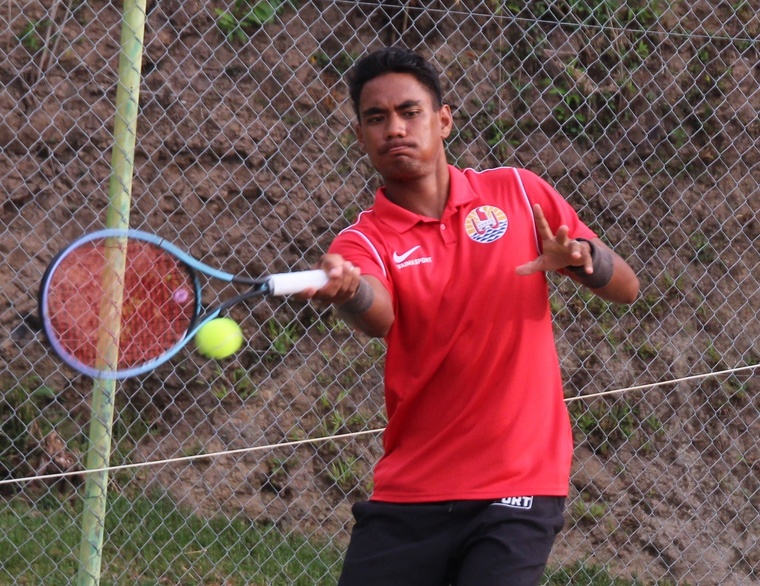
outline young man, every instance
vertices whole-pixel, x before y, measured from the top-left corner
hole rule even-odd
[[[373,205],[337,237],[319,263],[331,279],[323,289],[305,294],[336,305],[341,315],[357,329],[387,341],[385,392],[388,423],[384,436],[384,455],[375,467],[372,499],[354,506],[355,524],[339,585],[344,586],[447,586],[535,585],[541,579],[555,536],[561,528],[571,466],[572,440],[552,328],[545,271],[561,271],[607,300],[631,304],[638,294],[638,280],[629,266],[580,221],[573,209],[545,182],[526,169],[461,170],[447,164],[444,143],[452,128],[451,108],[443,104],[438,72],[418,54],[390,47],[357,61],[350,78],[351,97],[357,113],[357,138],[384,181]]]

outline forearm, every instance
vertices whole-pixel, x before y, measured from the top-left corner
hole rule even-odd
[[[639,292],[639,281],[632,269],[623,259],[613,252],[613,274],[611,279],[608,284],[601,288],[593,289],[594,293],[604,299],[615,303],[630,304],[634,302],[638,296]]]
[[[344,303],[336,304],[336,308],[341,318],[354,328],[372,337],[384,337],[388,332],[394,320],[392,305],[389,294],[382,284],[373,277],[362,277],[358,288],[352,297]]]

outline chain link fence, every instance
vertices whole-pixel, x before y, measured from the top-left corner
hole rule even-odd
[[[558,0],[527,2],[486,0],[324,1],[315,2],[152,0],[148,4],[129,226],[157,233],[209,264],[250,274],[308,268],[372,198],[378,180],[357,145],[343,75],[355,59],[374,48],[398,42],[425,53],[440,67],[457,127],[448,144],[451,162],[480,169],[504,164],[528,167],[551,182],[635,269],[642,280],[642,296],[633,306],[611,306],[565,280],[553,278],[552,308],[577,447],[565,525],[545,576],[550,584],[751,584],[760,581],[760,401],[756,367],[760,359],[760,89],[758,1]],[[350,529],[350,504],[371,494],[371,467],[381,452],[383,343],[351,333],[328,309],[289,298],[238,306],[229,313],[245,330],[246,346],[233,358],[209,363],[190,347],[153,374],[118,383],[109,480],[101,584],[334,584]],[[0,584],[71,584],[77,573],[92,381],[60,365],[41,335],[35,299],[42,273],[56,251],[85,232],[103,227],[107,210],[122,13],[122,4],[96,0],[9,0],[0,4],[0,181],[2,192],[0,253],[0,552]]]

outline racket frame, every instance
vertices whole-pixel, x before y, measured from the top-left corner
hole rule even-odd
[[[104,229],[89,233],[72,242],[56,255],[46,269],[41,282],[38,299],[39,312],[45,336],[56,353],[64,362],[82,374],[101,379],[123,379],[147,373],[174,357],[195,335],[203,326],[237,303],[254,297],[278,294],[273,286],[273,281],[277,279],[278,275],[255,279],[226,272],[212,267],[198,260],[172,243],[161,237],[144,231],[132,229]],[[114,370],[101,370],[82,362],[64,348],[58,339],[51,325],[49,306],[49,285],[56,270],[68,255],[80,247],[96,240],[118,238],[142,241],[153,245],[176,257],[185,267],[191,276],[195,294],[194,306],[191,321],[185,334],[176,343],[161,354],[137,366]],[[201,286],[198,273],[229,283],[237,283],[249,286],[249,290],[225,301],[218,306],[202,314],[201,293]],[[288,274],[282,274],[283,278],[287,279]]]

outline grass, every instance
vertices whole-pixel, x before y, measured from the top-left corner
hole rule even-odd
[[[344,551],[329,542],[284,535],[276,525],[254,523],[246,519],[218,516],[208,520],[180,507],[165,493],[157,492],[149,497],[130,498],[126,493],[111,496],[108,503],[101,585],[133,584],[137,586],[173,585],[196,586],[322,585],[336,583]],[[80,535],[79,514],[70,503],[49,496],[35,504],[15,499],[0,507],[0,558],[4,560],[0,573],[0,584],[13,584],[21,586],[62,586],[71,584],[77,572]],[[639,586],[639,582],[614,578],[604,567],[578,562],[569,566],[548,568],[543,584],[548,586],[574,584],[586,586]]]
[[[607,511],[607,505],[603,502],[586,502],[584,499],[580,498],[573,503],[571,510],[571,517],[577,521],[588,521],[596,523],[600,521]]]
[[[240,367],[234,368],[230,373],[217,364],[216,369],[216,376],[211,387],[212,392],[219,401],[223,400],[232,393],[243,401],[257,394],[257,388],[246,369]]]
[[[256,585],[309,585],[336,583],[342,552],[335,544],[282,535],[281,529],[273,525],[263,525],[239,518],[231,519],[222,516],[206,519],[184,510],[165,494],[131,499],[121,493],[109,499],[100,585],[132,584],[143,586],[161,584],[186,586],[220,584],[231,586]],[[49,497],[47,502],[38,502],[35,507],[26,502],[14,501],[0,509],[0,557],[4,560],[0,575],[0,584],[60,586],[71,584],[78,569],[78,555],[80,538],[79,515],[70,505]]]
[[[44,38],[47,30],[51,25],[51,20],[43,20],[41,21],[27,21],[24,27],[17,37],[20,43],[29,51],[34,54],[41,50],[45,43]]]
[[[338,457],[329,464],[328,469],[328,476],[330,480],[342,490],[347,493],[359,485],[361,481],[361,473],[357,466],[358,460],[355,456],[349,456],[345,457]]]
[[[569,409],[574,425],[580,434],[579,441],[585,441],[597,453],[605,455],[635,436],[641,429],[641,423],[638,411],[623,403],[598,406],[590,406],[576,402]]]
[[[626,580],[615,578],[603,567],[596,565],[589,565],[582,562],[578,562],[566,567],[550,569],[545,576],[542,584],[546,586],[565,586],[569,585],[588,586],[641,586],[643,582]]]
[[[285,356],[292,348],[300,336],[299,328],[297,323],[293,322],[283,325],[275,317],[268,320],[266,325],[268,336],[271,342],[269,354],[273,354],[280,357]]]

